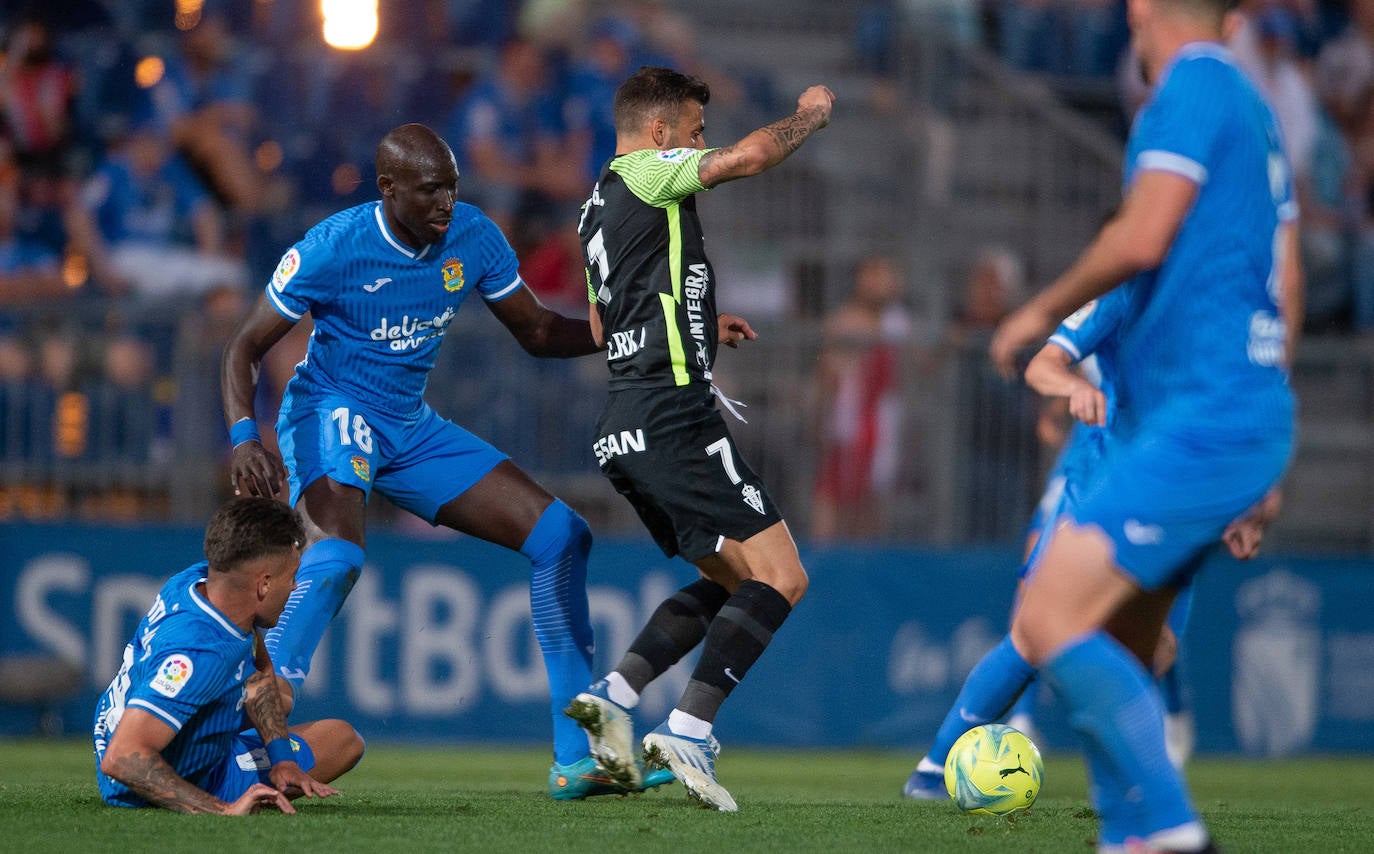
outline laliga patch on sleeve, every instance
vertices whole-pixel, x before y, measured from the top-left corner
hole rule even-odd
[[[1095,309],[1097,304],[1097,300],[1092,300],[1081,307],[1063,321],[1063,325],[1070,330],[1077,330],[1085,322]]]
[[[682,163],[692,155],[697,152],[697,149],[691,148],[677,148],[663,151],[658,156],[660,160],[675,163]]]
[[[271,280],[274,287],[279,291],[283,291],[286,285],[299,269],[301,264],[301,257],[299,251],[293,247],[285,253],[274,272]]]
[[[169,698],[175,697],[188,683],[193,673],[193,661],[187,656],[180,653],[174,653],[166,658],[158,668],[156,674],[150,684],[152,689]]]

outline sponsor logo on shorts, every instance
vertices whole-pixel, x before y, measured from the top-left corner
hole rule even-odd
[[[1126,538],[1130,543],[1137,545],[1156,545],[1162,543],[1165,537],[1164,529],[1160,525],[1142,523],[1134,519],[1127,519],[1123,525],[1123,531]]]
[[[745,503],[761,515],[765,513],[765,510],[761,491],[756,487],[751,484],[746,484],[742,487],[741,494]]]
[[[643,453],[647,446],[643,428],[632,431],[626,430],[600,437],[593,445],[594,450],[599,466],[605,466],[609,460],[615,457],[631,453]]]
[[[158,668],[156,674],[150,684],[151,688],[163,695],[170,698],[175,697],[182,690],[192,677],[194,668],[191,659],[184,654],[174,653],[166,658]]]
[[[367,458],[354,455],[350,460],[354,474],[364,482],[370,482],[371,477],[370,468],[370,464]]]
[[[283,291],[286,285],[299,269],[301,264],[301,257],[299,251],[293,247],[284,254],[272,276],[271,283],[276,290]]]
[[[456,258],[450,258],[446,259],[441,269],[445,290],[451,292],[461,291],[465,285],[463,262]]]

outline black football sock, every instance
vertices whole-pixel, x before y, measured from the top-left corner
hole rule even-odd
[[[744,582],[721,608],[707,631],[702,655],[677,707],[682,712],[708,722],[712,721],[724,700],[757,660],[790,613],[791,605],[777,590],[761,582],[752,580]]]
[[[706,579],[701,579],[681,589],[660,604],[615,669],[636,693],[641,693],[651,681],[670,668],[702,641],[717,614],[731,596],[723,586]]]

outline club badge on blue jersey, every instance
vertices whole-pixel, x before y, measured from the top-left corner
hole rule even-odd
[[[449,258],[443,263],[442,272],[445,289],[450,292],[460,292],[465,285],[463,264],[458,258]]]

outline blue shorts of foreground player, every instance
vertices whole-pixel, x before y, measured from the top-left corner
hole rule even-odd
[[[1115,562],[1145,590],[1154,590],[1168,584],[1181,585],[1188,580],[1179,576],[1197,565],[1191,558],[1217,542],[1227,525],[1253,507],[1282,476],[1292,452],[1292,434],[1285,432],[1271,438],[1239,438],[1186,436],[1160,432],[1136,435],[1124,443],[1110,441],[1100,473],[1083,492],[1071,514],[1080,525],[1098,525],[1115,544]]]
[[[439,509],[474,485],[508,457],[480,438],[434,412],[424,403],[412,415],[403,417],[370,409],[341,394],[297,395],[287,392],[276,427],[281,453],[289,471],[290,501],[293,507],[306,487],[323,475],[369,494],[374,488],[398,506],[433,524]]]

